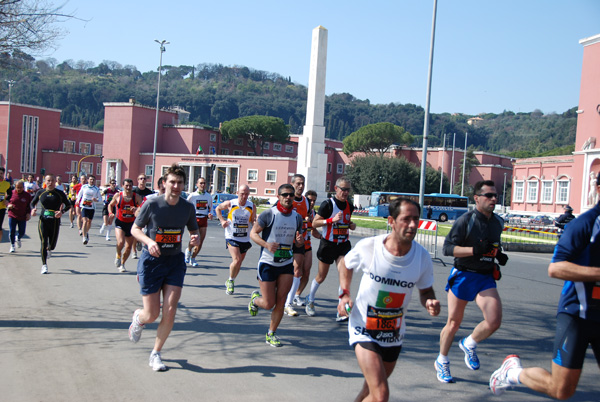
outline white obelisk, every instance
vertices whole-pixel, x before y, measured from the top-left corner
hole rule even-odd
[[[326,198],[326,174],[327,158],[324,140],[325,136],[324,117],[326,73],[327,51],[327,40],[328,30],[321,26],[313,29],[312,40],[307,105],[306,123],[303,129],[303,134],[299,139],[297,171],[306,177],[306,190],[311,189],[318,192],[318,203]]]

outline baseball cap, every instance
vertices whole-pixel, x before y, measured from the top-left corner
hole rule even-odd
[[[573,211],[573,208],[569,205],[567,205],[564,207],[565,211]]]

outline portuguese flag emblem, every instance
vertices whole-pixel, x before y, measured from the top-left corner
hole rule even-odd
[[[405,293],[396,293],[381,291],[379,291],[378,296],[376,303],[376,307],[385,308],[398,308],[402,307],[405,296]]]

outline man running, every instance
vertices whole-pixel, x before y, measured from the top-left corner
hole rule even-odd
[[[479,370],[480,364],[476,351],[478,344],[489,337],[500,327],[502,318],[502,305],[496,286],[499,271],[495,259],[504,266],[509,258],[501,252],[501,236],[504,225],[503,219],[493,213],[498,195],[493,181],[478,181],[474,187],[474,193],[476,208],[457,219],[446,238],[443,247],[443,253],[447,256],[454,256],[454,266],[449,276],[446,288],[448,301],[448,315],[447,322],[440,334],[440,353],[434,364],[438,380],[445,383],[455,382],[450,373],[448,353],[462,321],[467,304],[474,300],[482,312],[484,319],[474,329],[471,335],[459,341],[459,346],[465,355],[465,363],[470,370]]]
[[[354,209],[353,205],[348,199],[351,188],[351,181],[341,176],[336,182],[334,196],[322,202],[318,212],[315,217],[313,223],[314,228],[324,227],[317,255],[319,262],[317,275],[312,281],[309,295],[306,304],[306,314],[313,317],[315,314],[314,302],[316,293],[320,285],[326,278],[331,264],[335,262],[338,264],[351,249],[351,244],[349,238],[349,230],[355,230],[356,226],[351,220],[351,215]],[[348,318],[346,316],[338,316],[338,321],[342,321]]]
[[[272,309],[270,326],[266,336],[266,343],[274,347],[280,347],[281,343],[276,331],[284,313],[285,300],[292,284],[294,271],[293,258],[293,246],[303,247],[302,225],[302,217],[293,210],[294,187],[289,184],[283,184],[278,189],[278,203],[271,208],[261,213],[253,227],[250,235],[252,240],[261,247],[261,252],[258,267],[258,277],[260,288],[260,294],[257,290],[252,293],[248,308],[251,316],[256,316],[260,307],[267,310]]]
[[[195,247],[188,245],[185,252],[185,259],[186,263],[190,263],[193,267],[199,266],[195,259],[202,247],[206,234],[209,219],[213,220],[213,205],[211,195],[205,190],[206,186],[206,180],[204,177],[200,177],[197,182],[197,191],[188,196],[187,201],[194,205],[196,212],[196,218],[199,228],[199,245]]]
[[[89,175],[87,179],[87,183],[82,186],[77,196],[76,203],[80,209],[83,222],[82,228],[83,244],[86,245],[89,241],[89,232],[91,225],[91,223],[95,213],[95,202],[99,201],[102,196],[100,190],[95,184],[95,175]]]
[[[250,191],[249,187],[245,184],[240,186],[237,193],[239,198],[222,202],[216,209],[216,215],[225,231],[225,236],[226,246],[232,258],[232,261],[229,268],[229,277],[225,284],[226,288],[226,293],[231,296],[234,292],[234,282],[241,268],[242,263],[245,258],[247,252],[252,246],[250,242],[250,230],[256,219],[256,209],[253,203],[248,198]],[[222,210],[228,210],[227,216],[223,218]]]
[[[113,223],[114,215],[114,211],[109,210],[109,206],[113,198],[119,191],[116,186],[116,179],[111,179],[109,184],[107,188],[102,191],[103,201],[104,205],[102,210],[103,222],[99,232],[101,235],[106,229],[106,240],[109,241],[110,239],[110,230]],[[110,212],[113,212],[112,217]]]
[[[140,173],[137,178],[137,183],[138,183],[136,187],[134,187],[133,192],[141,196],[143,201],[141,203],[145,202],[147,196],[153,194],[153,192],[147,185],[147,177],[144,173]],[[134,238],[134,242],[133,253],[134,253],[133,258],[136,259],[138,258],[138,251],[141,251],[141,243],[139,243]]]
[[[8,201],[7,209],[9,218],[9,237],[11,245],[9,252],[14,253],[15,251],[15,240],[16,242],[17,248],[21,248],[21,239],[24,237],[26,229],[26,223],[31,217],[31,205],[32,196],[24,190],[24,184],[22,181],[18,181],[15,185],[15,189],[12,193],[11,197]],[[16,234],[18,227],[18,237]]]
[[[75,207],[75,203],[77,196],[77,194],[81,188],[82,184],[78,182],[77,176],[73,175],[71,179],[71,183],[69,183],[69,189],[67,194],[72,206],[70,210],[69,216],[70,222],[70,228],[74,228],[74,220],[77,215],[77,208]]]
[[[38,230],[41,242],[41,253],[42,263],[41,274],[48,274],[47,259],[51,251],[55,249],[58,239],[60,224],[60,219],[64,213],[72,206],[63,192],[55,189],[55,179],[54,175],[50,174],[45,177],[46,189],[39,189],[31,203],[32,208],[31,212],[31,216],[35,216],[37,210],[36,206],[38,202],[42,205],[42,211],[39,219]]]
[[[67,194],[67,192],[65,186],[65,185],[62,180],[61,176],[57,175],[56,178],[56,184],[55,188]]]
[[[161,292],[162,294],[162,317],[158,327],[154,347],[150,355],[149,364],[155,372],[168,370],[162,361],[160,352],[173,327],[178,302],[181,296],[186,269],[181,244],[184,228],[188,228],[192,244],[198,245],[198,231],[194,207],[180,196],[185,186],[186,172],[174,163],[165,173],[165,194],[148,200],[143,205],[132,229],[132,233],[138,241],[145,245],[137,269],[143,302],[143,308],[135,311],[129,330],[129,337],[132,342],[138,342],[145,325],[153,322],[159,317],[161,309]],[[147,226],[147,235],[141,230]]]
[[[81,211],[81,207],[78,203],[77,200],[77,196],[79,193],[81,189],[87,182],[87,176],[85,175],[81,175],[79,179],[79,186],[76,194],[74,208],[76,212],[77,218],[77,222],[78,232],[81,237],[83,234],[83,219]]]
[[[600,202],[594,207],[570,222],[567,226],[556,246],[548,271],[550,277],[565,280],[559,300],[551,372],[543,368],[522,368],[518,355],[510,355],[506,357],[501,367],[492,374],[489,384],[493,394],[500,396],[507,388],[522,384],[533,390],[561,400],[570,398],[576,391],[588,346],[591,344],[597,363],[600,367]],[[596,185],[596,191],[600,196],[600,185]],[[596,183],[600,183],[600,172]]]
[[[388,379],[395,367],[402,346],[406,325],[405,316],[415,285],[419,290],[421,303],[432,317],[440,314],[440,303],[436,298],[432,287],[434,281],[432,260],[427,250],[414,241],[419,226],[420,208],[419,204],[406,198],[398,198],[390,202],[388,223],[392,229],[392,233],[363,239],[340,261],[339,270],[340,287],[342,291],[339,297],[338,314],[345,317],[351,308],[348,328],[350,345],[354,346],[355,354],[366,381],[355,401],[370,400],[387,401],[389,397]],[[352,302],[349,291],[354,271],[363,271],[355,302]]]
[[[27,176],[27,180],[24,184],[25,191],[27,191],[33,197],[37,192],[40,188],[37,183],[34,179],[34,177],[31,173]]]
[[[122,184],[123,186],[123,191],[116,194],[111,201],[108,208],[110,212],[110,217],[115,219],[115,235],[117,239],[115,265],[120,272],[126,272],[125,264],[133,247],[134,239],[131,232],[132,227],[135,220],[135,215],[137,210],[142,203],[142,198],[137,194],[133,193],[133,181],[130,179],[124,179]]]
[[[3,233],[2,229],[3,223],[7,209],[8,202],[12,195],[12,191],[11,186],[9,182],[5,180],[5,169],[2,167],[0,167],[0,241],[2,238]]]

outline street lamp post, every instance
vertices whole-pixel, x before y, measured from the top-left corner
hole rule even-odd
[[[9,148],[10,126],[11,102],[11,93],[12,87],[15,82],[14,80],[7,80],[8,86],[9,86],[8,103],[8,110],[7,131],[6,145],[5,164],[5,170],[7,174],[8,172],[8,160]]]
[[[506,190],[506,180],[507,174],[505,171],[504,176],[504,180],[503,193],[503,197],[502,202],[503,212],[506,212],[505,194]]]
[[[155,122],[154,143],[153,153],[152,172],[152,182],[154,182],[155,176],[156,153],[158,129],[159,109],[160,85],[161,78],[162,62],[162,55],[166,50],[165,45],[170,43],[165,40],[159,41],[155,40],[160,46],[160,60],[158,72],[157,96],[156,101],[156,118]]]

